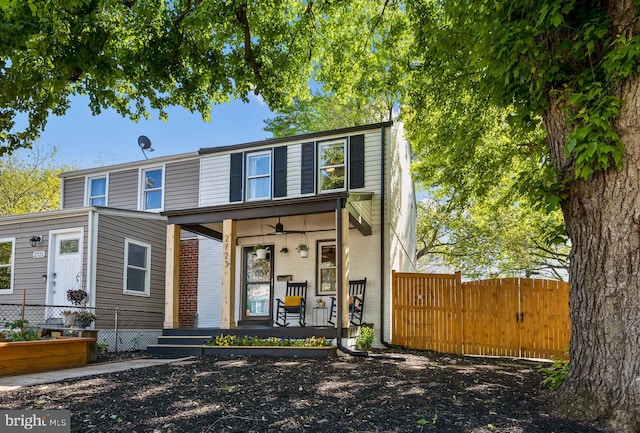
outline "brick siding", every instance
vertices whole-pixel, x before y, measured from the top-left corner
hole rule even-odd
[[[198,239],[186,239],[180,241],[180,260],[179,265],[180,269],[179,286],[179,321],[180,327],[196,327],[197,304],[198,290],[198,251],[199,253]]]

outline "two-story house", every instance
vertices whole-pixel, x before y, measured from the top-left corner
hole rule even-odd
[[[200,184],[198,205],[190,208],[173,209],[162,212],[168,219],[167,272],[165,328],[190,326],[232,328],[239,326],[270,326],[274,324],[278,299],[285,299],[286,281],[307,282],[307,322],[317,326],[327,325],[324,313],[317,317],[311,317],[314,298],[321,297],[327,301],[341,292],[347,306],[347,281],[366,278],[365,322],[372,323],[386,340],[390,335],[390,289],[392,271],[414,271],[416,205],[414,188],[409,169],[411,156],[409,144],[402,138],[402,125],[391,122],[224,147],[200,149]],[[191,291],[186,294],[180,264],[186,264],[180,248],[181,230],[199,234],[191,250],[197,250],[197,280],[191,280]],[[186,303],[195,301],[196,321],[184,316]],[[267,259],[257,259],[254,250],[257,244],[268,249]],[[301,257],[296,251],[300,244],[307,244],[309,256]],[[299,326],[294,320],[289,326]]]
[[[327,302],[341,292],[347,306],[346,288],[349,280],[366,278],[364,322],[371,323],[384,340],[390,338],[390,271],[414,271],[415,229],[415,193],[409,170],[410,146],[402,136],[402,125],[388,122],[231,146],[204,148],[197,152],[62,174],[62,210],[52,212],[0,218],[0,252],[9,251],[0,255],[0,303],[16,301],[21,294],[15,288],[27,288],[29,301],[60,305],[67,303],[58,287],[70,288],[79,285],[89,293],[91,306],[125,305],[164,310],[164,328],[233,328],[237,326],[273,326],[277,300],[284,298],[287,281],[307,282],[307,325],[327,325],[327,310],[313,315],[314,298],[321,297]],[[253,251],[258,244],[268,251],[265,259],[258,259]],[[304,258],[296,250],[303,243],[309,248]],[[73,250],[77,258],[66,260]]]

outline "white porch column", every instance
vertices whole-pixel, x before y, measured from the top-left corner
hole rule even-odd
[[[179,261],[180,239],[180,226],[173,224],[167,225],[166,250],[165,299],[165,311],[164,328],[179,328]]]
[[[221,301],[222,311],[220,325],[220,329],[231,329],[236,327],[235,319],[236,271],[236,220],[223,220],[223,227],[222,252],[223,256],[222,261],[223,265],[222,282],[222,303]]]
[[[347,208],[341,208],[336,211],[341,213],[341,220],[336,229],[341,230],[341,236],[339,236],[341,243],[337,247],[341,249],[341,264],[338,269],[342,272],[342,285],[339,289],[339,295],[342,299],[341,312],[341,323],[343,329],[348,329],[350,325],[349,322],[349,304],[348,300],[349,296],[349,214]]]

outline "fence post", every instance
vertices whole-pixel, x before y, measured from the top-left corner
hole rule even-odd
[[[464,341],[464,328],[463,305],[464,301],[463,288],[461,276],[461,272],[457,271],[455,274],[455,287],[454,291],[455,295],[455,305],[456,323],[455,328],[457,329],[455,345],[456,347],[456,353],[462,355],[464,351],[463,349]]]
[[[115,340],[115,344],[114,351],[117,352],[118,350],[118,317],[119,309],[115,307],[114,316],[114,326]]]

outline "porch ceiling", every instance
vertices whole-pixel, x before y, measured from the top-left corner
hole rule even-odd
[[[300,231],[304,229],[302,218],[289,218],[297,216],[306,216],[306,232],[335,229],[334,210],[346,207],[350,216],[350,226],[356,228],[365,236],[371,235],[371,215],[366,211],[372,206],[361,206],[357,203],[370,202],[374,194],[370,193],[350,194],[346,192],[333,193],[298,198],[246,203],[230,204],[218,206],[185,209],[162,212],[162,215],[167,216],[169,224],[175,224],[186,230],[218,239],[222,239],[222,221],[230,219],[246,222],[242,231],[238,236],[269,235],[274,231],[266,224],[275,225],[280,217],[286,229]],[[262,221],[262,225],[256,221]]]

